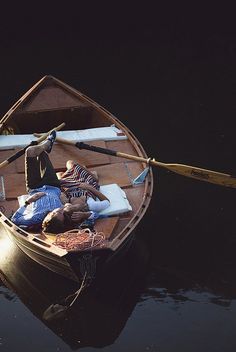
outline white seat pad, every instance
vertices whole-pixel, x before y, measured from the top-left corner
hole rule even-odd
[[[57,131],[58,138],[59,137],[70,140],[76,142],[82,142],[98,140],[102,140],[106,141],[127,139],[127,136],[119,129],[113,125],[108,127],[101,127],[81,130],[67,131]],[[28,145],[33,141],[38,139],[32,134],[21,134],[17,135],[0,135],[0,149],[2,150],[14,148],[23,148]]]
[[[125,191],[120,188],[117,184],[107,184],[109,185],[104,185],[100,186],[100,192],[104,194],[110,201],[110,206],[104,210],[99,213],[101,215],[107,215],[107,216],[119,214],[127,212],[132,210],[132,208],[126,196],[126,195]]]

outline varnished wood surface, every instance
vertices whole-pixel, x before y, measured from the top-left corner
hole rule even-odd
[[[144,190],[143,186],[132,186],[132,180],[144,169],[140,163],[121,160],[115,163],[116,160],[121,158],[111,158],[106,155],[84,150],[79,150],[73,146],[59,145],[54,146],[53,150],[49,156],[56,170],[65,170],[65,165],[67,160],[71,159],[87,166],[92,171],[96,171],[101,185],[116,183],[125,190],[128,199],[132,207],[132,211],[122,215],[104,219],[97,220],[95,229],[104,233],[106,239],[114,238],[128,222],[137,210],[142,199]],[[4,211],[7,216],[11,216],[18,206],[18,202],[17,197],[22,194],[26,194],[24,167],[24,155],[12,163],[2,170],[7,201],[1,201]],[[125,152],[130,152],[130,147],[128,141],[119,141],[119,143],[108,143],[121,149]],[[3,159],[14,153],[13,149],[6,151],[0,151],[0,158]],[[94,141],[93,145],[102,147],[106,147],[105,141]],[[124,143],[123,147],[120,146]]]
[[[100,232],[104,235],[106,239],[109,239],[110,237],[113,233],[118,223],[119,219],[119,217],[118,216],[114,217],[99,219],[97,219],[97,220],[94,227],[95,229],[98,233]]]
[[[93,100],[69,86],[51,76],[45,76],[18,100],[2,119],[1,123],[13,122],[18,127],[19,133],[32,133],[32,125],[35,132],[41,132],[66,121],[66,129],[70,130],[115,125],[119,128],[128,136],[128,140],[110,141],[92,141],[90,144],[104,148],[112,149],[119,152],[138,156],[146,156],[145,152],[140,144],[125,125]],[[145,165],[139,162],[79,149],[75,147],[55,144],[51,153],[50,158],[56,171],[64,171],[67,160],[72,159],[96,172],[101,185],[115,183],[125,190],[128,199],[132,207],[132,211],[107,219],[98,220],[96,226],[102,230],[111,241],[122,232],[131,221],[132,223],[128,230],[129,233],[135,226],[137,220],[142,217],[149,203],[150,197],[146,197],[147,186],[151,195],[152,189],[152,176],[149,183],[133,186],[132,181],[144,170]],[[7,201],[1,201],[0,205],[4,206],[7,216],[10,216],[14,209],[18,208],[17,195],[26,194],[24,168],[24,155],[0,171],[4,178],[4,184]],[[14,154],[17,150],[0,151],[0,162]]]

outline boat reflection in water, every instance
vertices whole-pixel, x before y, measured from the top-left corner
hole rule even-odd
[[[0,260],[0,276],[4,285],[14,292],[29,310],[67,344],[73,349],[81,347],[103,347],[113,343],[119,336],[135,306],[139,299],[141,290],[144,284],[148,261],[148,252],[144,251],[144,246],[136,239],[126,255],[110,269],[105,271],[102,276],[78,295],[78,283],[66,279],[53,273],[34,262],[28,257],[7,237],[0,234],[1,255]]]

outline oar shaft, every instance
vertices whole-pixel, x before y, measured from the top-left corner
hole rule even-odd
[[[210,170],[182,164],[165,163],[157,161],[154,159],[148,158],[148,159],[141,157],[119,152],[112,150],[94,146],[86,144],[82,142],[75,142],[71,141],[61,138],[57,137],[57,141],[66,144],[75,146],[80,149],[85,149],[114,156],[120,157],[141,162],[147,163],[154,166],[162,167],[166,169],[181,175],[192,178],[224,186],[236,188],[236,177],[231,175]]]
[[[12,162],[23,155],[25,152],[25,151],[28,147],[27,145],[26,147],[20,150],[11,156],[0,164],[0,168],[1,168],[6,165]],[[29,146],[32,145],[36,145],[36,143],[32,143],[32,141]]]
[[[56,142],[57,141],[64,144],[76,146],[79,149],[83,149],[109,155],[114,156],[120,157],[132,160],[134,160],[148,163],[148,159],[141,157],[128,154],[105,148],[95,146],[91,145],[81,142],[74,142],[57,136],[56,138]]]
[[[100,147],[98,147],[86,144],[82,142],[77,142],[76,141],[75,146],[80,149],[85,149],[90,151],[99,152],[97,153],[107,154],[113,156],[118,156],[116,151],[113,150]],[[61,139],[57,138],[58,141],[61,141],[59,140]]]
[[[41,143],[44,139],[46,139],[49,134],[54,130],[58,131],[62,129],[65,125],[64,121],[63,123],[52,129],[50,131],[43,134],[41,134],[43,135],[39,137],[36,142],[37,142],[37,144]]]

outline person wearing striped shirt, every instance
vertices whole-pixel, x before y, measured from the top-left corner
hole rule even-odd
[[[99,186],[96,182],[92,174],[86,169],[71,161],[67,161],[67,170],[64,175],[65,182],[60,181],[52,165],[48,155],[51,151],[54,142],[56,138],[56,133],[54,130],[44,143],[26,148],[25,159],[26,186],[29,196],[24,205],[18,208],[11,218],[12,222],[21,227],[32,228],[38,228],[42,226],[44,231],[56,233],[68,225],[79,224],[87,219],[94,220],[98,217],[98,212],[108,207],[110,203],[108,199],[98,191]],[[79,174],[81,177],[75,177],[76,182],[73,183],[73,188],[69,187],[66,194],[64,186],[67,187],[70,180],[70,172],[72,168],[74,171],[74,176]],[[66,199],[66,203],[62,198],[61,185]]]
[[[110,206],[110,202],[108,198],[99,191],[100,185],[99,187],[98,179],[88,169],[72,160],[68,160],[66,164],[67,170],[63,173],[58,173],[58,177],[60,178],[60,182],[62,193],[61,198],[64,204],[64,208],[56,209],[49,213],[47,215],[43,221],[42,228],[43,226],[43,231],[54,233],[62,232],[72,227],[76,224],[81,225],[86,219],[92,224],[99,216],[99,212],[100,212]]]
[[[92,172],[91,172],[85,167],[72,160],[68,160],[66,164],[67,170],[63,173],[59,173],[57,174],[60,180],[61,190],[66,203],[70,203],[74,204],[81,205],[80,211],[90,210],[95,212],[99,212],[105,209],[110,205],[110,201],[99,191],[100,187],[97,176]]]

